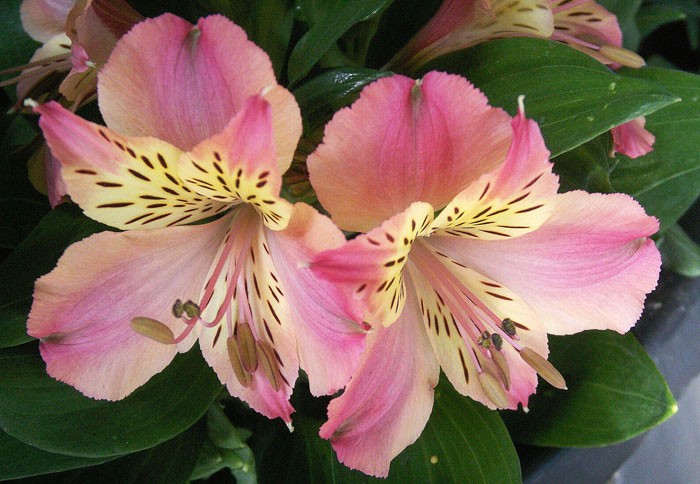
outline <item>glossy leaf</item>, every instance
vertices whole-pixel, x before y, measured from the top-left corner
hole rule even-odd
[[[637,14],[636,19],[639,30],[642,37],[648,35],[658,28],[669,23],[685,20],[687,17],[685,13],[671,6],[657,5],[646,5],[641,8]]]
[[[678,71],[656,68],[646,68],[638,70],[625,70],[624,75],[654,82],[666,89],[682,100],[647,117],[646,127],[656,138],[653,151],[647,155],[633,160],[620,155],[611,174],[611,181],[616,191],[622,191],[635,197],[645,208],[649,214],[660,218],[662,231],[673,225],[700,194],[700,100],[700,76]]]
[[[187,483],[195,464],[197,454],[201,446],[205,434],[203,421],[199,423],[170,440],[152,448],[116,459],[99,466],[19,481],[17,484],[137,484],[143,483],[154,484],[183,484]]]
[[[696,242],[692,240],[680,226],[676,224],[664,232],[657,243],[657,245],[661,253],[664,266],[665,267],[687,277],[696,277],[700,276],[700,247]]]
[[[559,447],[582,447],[608,445],[629,439],[664,421],[676,412],[677,406],[663,377],[642,347],[631,334],[622,335],[609,331],[590,331],[569,336],[551,338],[551,353],[550,360],[566,379],[568,390],[561,392],[541,381],[536,395],[530,398],[529,412],[504,412],[504,418],[515,441],[533,445]]]
[[[300,8],[311,24],[309,29],[294,47],[289,59],[288,73],[289,83],[293,85],[305,76],[322,56],[333,46],[338,39],[354,25],[370,18],[382,11],[393,0],[361,0],[350,2],[343,0],[329,0],[321,2],[317,0],[305,0],[300,2]]]
[[[62,205],[47,214],[30,234],[0,265],[0,347],[7,347],[25,343],[33,339],[26,334],[27,315],[31,306],[34,282],[40,276],[51,271],[64,250],[71,244],[107,227],[84,216],[75,205]]]
[[[324,125],[333,115],[337,110],[354,102],[362,88],[378,79],[392,75],[390,72],[361,68],[340,68],[324,72],[294,90],[294,94],[301,109],[306,131],[311,131]]]
[[[218,379],[204,361],[197,348],[177,356],[168,368],[123,400],[115,402],[93,400],[84,396],[68,385],[58,382],[46,374],[44,362],[39,355],[35,344],[0,350],[0,427],[17,439],[46,451],[84,457],[109,457],[146,449],[172,438],[189,427],[203,415],[221,389]]]
[[[624,122],[653,112],[677,101],[677,97],[652,82],[645,82],[616,74],[592,58],[565,45],[546,40],[530,38],[509,38],[481,44],[473,48],[439,58],[429,65],[425,70],[437,69],[464,75],[486,94],[491,104],[502,107],[513,115],[517,111],[517,95],[525,95],[525,106],[527,115],[538,122],[552,157],[574,148]]]
[[[567,191],[581,189],[591,192],[610,193],[615,191],[610,181],[610,162],[614,161],[609,157],[610,149],[610,136],[606,133],[574,149],[562,154],[553,160],[555,172],[560,176],[560,191]]]
[[[41,45],[29,37],[23,30],[19,14],[20,6],[23,0],[5,0],[0,3],[0,69],[4,69],[28,63],[35,50]]]
[[[443,380],[436,391],[435,403],[431,417],[420,438],[392,461],[388,479],[377,479],[349,469],[338,462],[329,442],[317,436],[322,419],[294,414],[294,433],[279,425],[266,431],[267,447],[257,455],[259,483],[293,482],[366,483],[399,483],[403,484],[433,482],[488,483],[516,483],[521,481],[519,462],[510,438],[498,415],[470,399],[457,394],[447,381]]]
[[[10,436],[4,432],[0,431],[0,480],[15,479],[97,465],[111,458],[101,458],[97,459],[91,458],[69,456],[47,452],[26,444]]]

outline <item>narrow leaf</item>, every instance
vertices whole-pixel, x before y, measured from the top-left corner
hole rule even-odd
[[[696,242],[692,240],[680,226],[676,224],[664,232],[657,245],[661,253],[664,266],[665,267],[687,277],[696,277],[700,276],[700,247]]]

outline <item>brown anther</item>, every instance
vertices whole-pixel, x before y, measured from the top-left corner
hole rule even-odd
[[[136,317],[131,320],[130,323],[132,330],[157,342],[164,344],[174,344],[175,337],[170,328],[161,322],[147,317]]]
[[[496,365],[498,369],[506,390],[510,390],[510,373],[508,364],[505,357],[500,350],[491,349],[491,353],[492,359]]]
[[[280,387],[280,379],[279,370],[272,348],[267,343],[258,341],[256,344],[259,362],[267,379],[274,390],[278,391]]]
[[[541,376],[546,381],[556,388],[564,390],[567,389],[565,380],[556,368],[546,359],[532,349],[525,347],[520,352],[521,358]]]
[[[483,348],[488,349],[491,347],[491,343],[490,334],[488,331],[484,331],[479,337],[477,340],[477,344],[478,344],[483,347]]]
[[[183,303],[182,308],[184,312],[188,318],[192,318],[199,317],[201,313],[200,307],[195,303],[191,299]]]
[[[599,53],[611,61],[627,67],[636,68],[642,67],[646,64],[644,59],[636,53],[625,48],[607,44],[603,44],[599,49]]]
[[[258,358],[256,348],[256,342],[250,326],[246,323],[239,323],[236,327],[236,336],[235,336],[241,361],[244,367],[248,372],[252,373],[256,371],[258,367]]]
[[[501,326],[503,330],[508,336],[513,337],[516,333],[516,329],[515,322],[509,318],[505,318],[502,322]]]
[[[243,366],[236,341],[231,336],[227,340],[227,347],[229,359],[235,376],[240,384],[244,387],[249,387],[252,382],[252,374],[246,370]]]
[[[503,341],[502,337],[499,334],[495,333],[491,336],[491,341],[496,350],[500,351],[502,349]]]
[[[478,375],[479,382],[481,385],[487,397],[499,408],[506,408],[510,406],[510,402],[499,381],[492,375],[486,371],[484,371]]]
[[[176,318],[180,318],[182,315],[184,311],[183,302],[179,299],[177,299],[173,305],[172,310],[173,314]]]

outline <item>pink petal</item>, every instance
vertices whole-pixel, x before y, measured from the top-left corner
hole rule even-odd
[[[549,152],[546,148],[540,130],[535,122],[526,118],[521,98],[519,112],[512,120],[513,140],[508,153],[502,165],[491,173],[483,176],[463,190],[449,203],[432,224],[438,235],[448,235],[486,240],[498,240],[511,237],[517,237],[537,229],[551,214],[558,188],[558,177],[552,173],[552,164],[549,160]]]
[[[361,235],[338,248],[322,252],[315,256],[311,264],[312,271],[318,276],[333,283],[348,301],[361,301],[364,312],[361,319],[372,325],[377,324],[389,325],[399,317],[404,306],[406,293],[402,273],[412,245],[416,238],[427,233],[433,218],[433,209],[428,203],[415,202],[408,209],[386,221],[380,226],[366,234]]]
[[[187,151],[201,141],[222,131],[247,98],[276,83],[270,60],[264,52],[247,39],[245,32],[223,16],[212,16],[200,19],[196,27],[170,13],[147,20],[136,26],[120,40],[100,75],[98,85],[100,108],[108,125],[116,131],[126,135],[153,136],[169,142]]]
[[[27,333],[42,340],[40,349],[50,375],[73,386],[86,395],[94,398],[114,400],[122,399],[168,365],[178,350],[185,351],[191,347],[195,339],[193,334],[176,346],[158,343],[134,332],[130,326],[131,318],[146,317],[160,321],[170,327],[177,336],[186,326],[172,314],[172,306],[176,299],[196,298],[203,284],[213,258],[221,243],[226,225],[218,221],[210,224],[161,230],[118,233],[105,232],[94,235],[69,247],[54,270],[36,281],[34,301],[29,317]]]
[[[20,14],[23,28],[32,38],[40,42],[46,42],[56,35],[65,33],[65,25],[67,17],[76,0],[23,0],[20,10]]]
[[[22,102],[31,95],[32,90],[48,76],[55,72],[64,73],[68,71],[70,67],[67,61],[60,61],[45,67],[32,67],[22,71],[22,75],[34,73],[34,75],[21,80],[17,84],[17,99]],[[68,55],[71,51],[71,43],[69,38],[64,33],[60,33],[52,38],[34,52],[29,62],[37,61],[61,55]]]
[[[128,138],[117,134],[106,128],[84,120],[54,102],[35,106],[35,111],[41,114],[39,123],[51,152],[62,164],[62,178],[72,199],[93,219],[121,229],[156,228],[191,222],[209,217],[226,209],[229,205],[213,200],[203,200],[181,181],[175,166],[181,154],[180,150],[165,142],[152,138]]]
[[[358,319],[345,309],[353,303],[340,295],[333,284],[316,278],[308,267],[313,255],[324,250],[340,246],[346,242],[344,236],[330,220],[306,204],[295,204],[292,218],[285,231],[268,233],[268,241],[273,261],[289,304],[296,335],[300,365],[307,372],[311,391],[314,395],[331,394],[344,387],[359,362],[360,355],[364,347],[365,331],[350,319]]]
[[[532,307],[549,334],[569,334],[588,329],[612,329],[622,333],[626,331],[639,319],[646,294],[656,286],[660,264],[660,256],[652,241],[646,238],[658,230],[658,222],[655,218],[647,216],[637,202],[623,194],[593,194],[577,191],[558,195],[553,215],[537,230],[518,238],[498,241],[483,241],[441,237],[432,237],[429,242],[438,250],[508,288]]]
[[[342,395],[330,402],[328,409],[328,420],[320,429],[321,437],[330,439],[340,461],[349,467],[374,476],[384,477],[388,475],[390,461],[404,449],[418,438],[427,422],[433,406],[434,388],[438,381],[439,367],[423,329],[417,302],[414,295],[410,291],[405,310],[395,324],[387,328],[379,327],[368,336],[367,346],[358,369]]]
[[[655,136],[645,129],[646,118],[642,117],[638,117],[628,122],[613,128],[611,132],[614,144],[614,152],[618,152],[633,159],[647,154],[653,150],[653,145],[655,141]]]
[[[382,79],[363,89],[359,100],[350,108],[339,111],[326,127],[324,141],[308,159],[310,178],[322,204],[331,214],[334,221],[344,230],[366,231],[405,209],[414,201],[428,202],[438,209],[442,208],[460,191],[483,174],[493,170],[505,158],[511,139],[507,113],[487,105],[487,99],[462,77],[432,71],[419,82],[400,75]]]

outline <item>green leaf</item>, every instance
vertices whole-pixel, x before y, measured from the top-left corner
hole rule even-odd
[[[288,73],[289,84],[293,85],[306,75],[316,63],[335,43],[346,32],[354,25],[375,16],[390,4],[392,0],[358,0],[351,2],[344,0],[328,0],[321,2],[317,0],[299,0],[298,3],[301,11],[311,23],[311,27],[295,46],[289,58]]]
[[[560,177],[560,191],[568,191],[582,189],[591,192],[609,193],[614,191],[610,179],[610,172],[611,168],[609,164],[610,142],[610,136],[606,133],[574,149],[562,154],[553,160],[554,170]]]
[[[110,458],[104,458],[96,459],[63,455],[44,451],[24,443],[10,436],[4,432],[0,431],[0,481],[32,476],[97,465]]]
[[[293,0],[262,0],[251,3],[251,12],[245,25],[250,38],[270,56],[276,74],[278,79],[282,73],[287,56],[294,19],[294,9]]]
[[[630,194],[642,204],[649,214],[659,218],[663,230],[673,225],[700,194],[700,102],[700,76],[678,71],[656,68],[646,68],[638,70],[624,69],[624,75],[654,82],[681,98],[681,102],[669,106],[647,117],[646,128],[657,137],[652,152],[645,156],[633,160],[620,155],[611,175],[611,181],[616,190]]]
[[[0,427],[16,439],[46,451],[84,457],[109,457],[142,450],[166,441],[188,428],[202,416],[220,391],[222,385],[196,349],[179,355],[164,371],[156,375],[146,384],[121,401],[113,402],[92,400],[71,387],[48,376],[35,344],[29,344],[0,351],[0,423]]]
[[[551,351],[550,360],[566,379],[569,390],[559,391],[541,382],[537,393],[529,401],[529,412],[504,412],[504,418],[514,439],[525,444],[558,447],[582,447],[608,445],[629,439],[664,421],[677,411],[676,403],[663,377],[632,334],[621,335],[610,331],[588,331],[574,335],[550,338]]]
[[[222,469],[228,468],[238,484],[255,484],[257,480],[254,458],[252,451],[245,442],[252,434],[249,430],[234,427],[218,403],[214,403],[210,408],[207,414],[207,425],[208,437],[205,441],[200,454],[197,465],[190,478],[195,479],[205,479]]]
[[[122,457],[99,466],[81,469],[76,471],[66,472],[19,482],[16,484],[139,484],[143,483],[154,484],[183,484],[187,483],[195,464],[198,452],[205,435],[203,422],[199,422],[184,432],[170,440],[147,450]]]
[[[4,0],[0,5],[0,69],[3,69],[28,63],[35,50],[41,45],[29,37],[24,31],[20,20],[19,11],[22,0]]]
[[[637,14],[636,19],[640,34],[643,38],[648,35],[658,28],[669,23],[685,20],[688,16],[683,12],[670,6],[656,5],[646,5],[641,8]]]
[[[679,100],[675,96],[656,84],[622,76],[611,71],[596,60],[565,45],[547,40],[530,38],[510,38],[485,43],[463,51],[439,58],[426,68],[447,71],[464,75],[487,95],[490,104],[502,107],[513,115],[517,110],[517,95],[524,94],[527,115],[538,122],[553,157],[574,148],[622,123],[657,110]]]
[[[0,348],[22,344],[33,339],[26,334],[27,316],[31,305],[34,282],[40,276],[51,271],[67,246],[107,227],[84,216],[75,205],[62,205],[47,214],[31,233],[0,265]]]
[[[294,432],[290,433],[281,425],[268,429],[265,436],[269,445],[257,455],[258,475],[261,483],[292,482],[365,483],[414,483],[437,482],[482,483],[520,483],[521,479],[519,462],[510,438],[498,414],[466,397],[459,395],[445,378],[437,388],[434,408],[429,421],[420,438],[392,461],[388,479],[373,478],[348,468],[338,462],[329,442],[320,438],[317,433],[322,420],[301,414],[294,417]],[[259,437],[260,429],[254,437]]]
[[[656,244],[661,253],[664,267],[672,270],[686,277],[696,277],[700,276],[700,246],[691,239],[677,223],[664,232]]]
[[[378,79],[392,75],[393,73],[363,68],[340,68],[324,72],[294,90],[294,94],[300,107],[305,125],[305,131],[309,132],[321,127],[329,120],[337,110],[352,103],[357,97],[363,87]]]

